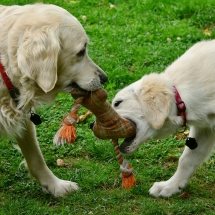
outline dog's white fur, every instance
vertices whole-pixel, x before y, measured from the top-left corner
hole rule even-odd
[[[35,127],[29,119],[29,112],[31,108],[36,108],[45,103],[52,103],[59,92],[71,92],[71,83],[75,83],[80,87],[86,90],[91,91],[101,88],[101,84],[107,80],[107,75],[88,57],[87,50],[88,38],[83,28],[77,19],[64,9],[53,5],[35,4],[36,5],[14,6],[6,6],[0,5],[0,60],[14,86],[19,89],[20,93],[18,107],[11,97],[0,75],[0,136],[14,136],[27,162],[28,168],[31,174],[41,183],[43,190],[56,196],[62,196],[73,190],[78,190],[77,184],[73,182],[58,179],[48,168],[45,163],[38,144],[36,137]]]
[[[197,148],[193,150],[187,147],[180,158],[177,170],[169,180],[155,183],[150,190],[150,194],[156,197],[161,196],[168,197],[182,190],[198,166],[202,164],[205,159],[210,155],[214,147],[215,141],[215,40],[203,41],[196,44],[178,59],[169,66],[163,73],[159,74],[153,73],[142,77],[141,79],[118,92],[113,100],[112,105],[120,115],[133,121],[137,127],[137,131],[135,139],[122,151],[127,154],[131,154],[135,152],[141,144],[153,138],[164,138],[173,133],[183,124],[182,116],[177,116],[177,111],[174,90],[173,86],[175,86],[186,106],[186,110],[187,122],[190,127],[189,137],[195,138],[198,144]]]

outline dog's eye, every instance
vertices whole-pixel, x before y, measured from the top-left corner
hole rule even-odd
[[[122,102],[120,99],[118,102],[117,100],[114,104],[114,107],[118,107]]]
[[[77,53],[77,56],[80,57],[84,56],[86,48],[85,50],[85,48],[83,49]]]

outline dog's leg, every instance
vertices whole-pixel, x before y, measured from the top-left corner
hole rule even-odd
[[[187,183],[189,179],[195,171],[197,167],[201,165],[208,156],[209,156],[213,149],[215,141],[215,134],[210,130],[202,130],[194,128],[196,127],[191,127],[189,136],[195,138],[198,144],[198,146],[196,149],[192,150],[190,148],[186,147],[181,157],[180,156],[178,167],[176,172],[175,173],[169,180],[161,182],[155,182],[154,184],[149,191],[150,194],[156,197],[161,196],[165,197],[169,197],[174,194],[179,192],[184,188]]]
[[[78,190],[78,187],[76,183],[68,181],[61,180],[56,177],[50,170],[47,166],[45,162],[36,138],[36,133],[35,128],[33,124],[30,120],[27,120],[26,125],[26,130],[24,130],[21,136],[22,137],[16,137],[17,142],[26,160],[28,168],[32,176],[34,177],[41,183],[43,191],[53,194],[55,196],[61,196],[65,195],[70,192],[76,190]]]

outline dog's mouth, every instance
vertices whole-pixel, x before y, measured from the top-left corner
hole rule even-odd
[[[97,88],[93,89],[96,90],[98,87],[98,89],[102,87],[102,85],[106,83],[108,80],[108,78],[106,74],[100,74],[99,76],[100,84],[97,84]],[[81,88],[76,82],[72,82],[67,86],[69,87],[73,87],[71,88],[77,89],[83,91],[89,92],[91,91]]]
[[[72,83],[69,85],[70,89],[70,93],[74,99],[77,99],[84,96],[88,95],[90,92],[91,91],[88,91],[82,88],[77,84],[73,82],[74,83]]]
[[[74,89],[85,92],[89,92],[88,91],[80,87],[77,83],[73,82],[69,84],[69,87],[73,87],[71,88]]]
[[[128,152],[128,148],[131,144],[132,145],[133,142],[136,136],[136,132],[134,135],[128,138],[125,138],[121,144],[120,143],[119,149],[121,153],[127,154]],[[127,120],[131,121],[136,127],[136,123],[133,121],[127,118]]]
[[[136,134],[131,137],[124,139],[124,140],[120,146],[119,147],[120,152],[126,154],[129,152],[128,148],[133,142],[136,136]]]

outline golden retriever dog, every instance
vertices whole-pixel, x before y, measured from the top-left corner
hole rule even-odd
[[[136,126],[136,136],[125,140],[120,146],[121,153],[127,154],[131,154],[135,152],[141,144],[150,140],[164,138],[178,130],[179,128],[187,123],[190,128],[189,136],[186,141],[186,146],[179,160],[178,168],[173,176],[169,180],[155,183],[149,191],[150,194],[156,197],[160,196],[165,197],[169,197],[176,193],[180,192],[185,186],[190,178],[196,170],[212,152],[215,144],[215,40],[203,41],[196,44],[187,51],[179,58],[169,66],[166,69],[163,73],[158,74],[154,73],[144,76],[139,80],[126,87],[117,93],[112,102],[113,108],[122,116],[132,121]]]
[[[83,89],[89,91],[93,91],[101,87],[103,83],[107,81],[107,75],[88,57],[87,50],[88,38],[82,26],[77,19],[65,10],[57,6],[42,4],[33,4],[35,5],[15,6],[0,6],[0,63],[7,77],[16,90],[15,97],[11,97],[2,76],[0,74],[0,136],[10,137],[14,137],[17,142],[26,161],[30,174],[39,181],[44,191],[55,196],[62,196],[78,188],[76,183],[59,179],[52,173],[45,163],[37,141],[34,124],[29,119],[34,109],[40,106],[44,103],[52,103],[59,92],[70,92],[73,86],[78,86]]]

